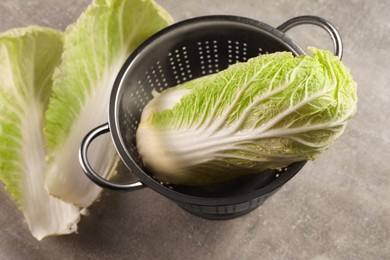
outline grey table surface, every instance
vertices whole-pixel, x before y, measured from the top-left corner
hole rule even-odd
[[[308,163],[300,173],[260,207],[249,214],[239,218],[225,221],[211,221],[192,216],[165,198],[149,189],[128,193],[104,191],[100,200],[90,208],[90,215],[81,219],[78,234],[47,238],[39,242],[32,238],[19,211],[4,189],[0,185],[0,259],[317,259],[390,259],[390,138],[390,9],[386,0],[352,0],[348,1],[328,0],[283,0],[261,1],[242,0],[238,1],[206,0],[189,1],[169,0],[157,1],[170,12],[176,21],[197,16],[213,14],[229,14],[245,16],[276,26],[293,17],[307,14],[320,16],[329,20],[339,29],[344,41],[344,63],[350,68],[359,87],[358,93],[359,99],[358,112],[341,138],[315,161]],[[0,0],[0,31],[36,24],[63,30],[66,26],[74,21],[91,1],[85,0],[42,0],[38,1],[16,0]],[[329,36],[319,28],[307,25],[291,30],[288,35],[304,48],[309,45],[329,49],[333,48]]]

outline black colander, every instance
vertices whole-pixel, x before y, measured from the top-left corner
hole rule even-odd
[[[304,166],[305,162],[296,162],[281,170],[271,170],[262,174],[243,176],[231,181],[217,184],[201,186],[166,185],[153,178],[153,174],[144,168],[137,151],[135,135],[143,108],[152,98],[152,90],[160,91],[176,85],[199,77],[218,72],[237,62],[244,62],[250,58],[261,54],[287,50],[295,55],[304,55],[303,50],[284,34],[289,29],[300,24],[314,24],[322,27],[331,35],[335,48],[335,54],[341,58],[342,52],[342,43],[338,32],[327,20],[313,16],[302,16],[291,19],[276,28],[252,19],[234,16],[206,16],[182,21],[162,30],[147,40],[132,53],[123,66],[115,81],[110,99],[109,122],[94,129],[85,136],[80,148],[80,161],[83,169],[89,178],[103,188],[134,191],[140,188],[148,187],[173,201],[186,210],[201,217],[215,219],[225,219],[240,216],[256,208],[290,179]],[[128,169],[140,179],[137,183],[121,184],[105,180],[94,171],[87,160],[87,152],[90,144],[97,136],[110,131],[119,156]]]

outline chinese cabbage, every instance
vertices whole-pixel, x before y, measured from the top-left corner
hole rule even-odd
[[[64,37],[64,50],[61,63],[54,73],[53,80],[53,92],[46,115],[46,126],[45,130],[48,142],[49,154],[49,164],[46,180],[46,186],[51,194],[81,207],[88,207],[99,195],[101,188],[97,186],[85,176],[78,162],[78,149],[82,139],[88,131],[108,120],[109,97],[115,78],[124,62],[130,53],[148,37],[170,24],[172,20],[168,13],[152,0],[95,0],[80,17],[77,22],[67,28]],[[109,178],[110,174],[115,166],[116,158],[116,152],[108,135],[98,139],[89,157],[92,165],[104,177]]]
[[[342,133],[347,123],[356,112],[357,94],[357,87],[348,70],[338,59],[329,52],[312,48],[312,56],[294,56],[288,52],[261,55],[246,62],[233,65],[221,72],[190,81],[164,91],[151,100],[144,109],[137,133],[137,148],[144,164],[157,179],[163,182],[192,185],[214,183],[245,174],[257,173],[267,169],[276,169],[284,167],[294,162],[314,159],[331,145]]]
[[[52,82],[51,78],[54,68],[60,61],[62,49],[62,33],[46,28],[32,26],[27,28],[14,29],[4,33],[0,34],[0,181],[4,182],[6,190],[10,193],[22,212],[33,236],[39,240],[50,235],[71,233],[75,231],[80,217],[78,208],[51,196],[47,192],[45,186],[46,157],[45,140],[43,132],[44,114],[51,92]]]

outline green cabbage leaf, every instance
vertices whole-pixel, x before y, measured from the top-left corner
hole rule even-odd
[[[172,23],[172,19],[169,14],[152,0],[95,0],[79,18],[77,22],[66,29],[64,36],[64,50],[61,63],[55,71],[53,78],[53,93],[45,115],[46,121],[45,131],[48,142],[48,165],[46,181],[46,185],[50,194],[81,207],[87,207],[96,200],[101,192],[101,188],[97,186],[85,176],[78,162],[78,151],[81,140],[87,132],[108,120],[109,97],[115,78],[124,62],[131,52],[146,39],[161,29]],[[100,138],[93,144],[89,155],[90,161],[96,171],[106,178],[111,178],[117,159],[116,153],[109,135]]]
[[[143,110],[140,124],[137,133],[137,148],[144,164],[157,179],[163,182],[192,185],[213,183],[233,178],[245,174],[255,174],[267,169],[278,169],[289,165],[294,162],[314,159],[331,145],[343,132],[347,124],[356,112],[357,98],[357,86],[347,68],[330,52],[312,48],[312,56],[294,56],[288,52],[261,55],[246,62],[233,65],[221,72],[190,81],[164,91],[152,99]]]
[[[60,61],[63,46],[61,33],[47,28],[32,26],[27,28],[14,29],[0,34],[0,181],[4,183],[5,188],[16,202],[24,217],[33,236],[39,240],[47,236],[57,234],[67,234],[75,231],[80,217],[78,208],[49,195],[46,190],[45,183],[46,160],[45,139],[43,131],[44,119],[44,112],[47,106],[51,92],[52,84],[51,78],[54,69]]]

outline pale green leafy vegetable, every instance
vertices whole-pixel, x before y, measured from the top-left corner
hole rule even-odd
[[[60,61],[62,49],[62,33],[50,29],[39,27],[29,27],[22,29],[16,29],[0,34],[0,179],[5,185],[6,190],[10,193],[17,203],[19,208],[23,213],[32,235],[39,240],[49,235],[70,233],[75,231],[80,216],[78,208],[49,195],[45,188],[45,176],[46,164],[45,139],[43,134],[44,114],[51,92],[52,82],[51,78],[54,68]]]
[[[64,51],[61,64],[54,73],[53,93],[46,115],[47,124],[45,130],[47,135],[49,152],[49,167],[47,172],[46,183],[48,189],[51,194],[81,207],[88,207],[98,196],[101,190],[84,175],[77,159],[80,142],[87,132],[100,124],[107,122],[108,118],[109,96],[116,76],[120,68],[130,53],[148,37],[170,24],[172,20],[168,13],[152,0],[95,0],[81,16],[75,24],[66,29],[64,40]],[[109,136],[105,136],[96,141],[89,156],[92,165],[102,176],[108,178],[116,162],[115,150]]]
[[[314,159],[331,145],[335,139],[341,135],[347,123],[356,112],[357,94],[357,86],[346,67],[334,56],[329,52],[311,48],[313,55],[294,57],[291,53],[285,52],[259,56],[246,62],[233,65],[224,71],[197,79],[167,90],[158,95],[145,107],[137,133],[137,148],[145,165],[159,181],[177,184],[203,184],[221,181],[243,174],[257,173],[263,170],[285,167],[294,162]]]

